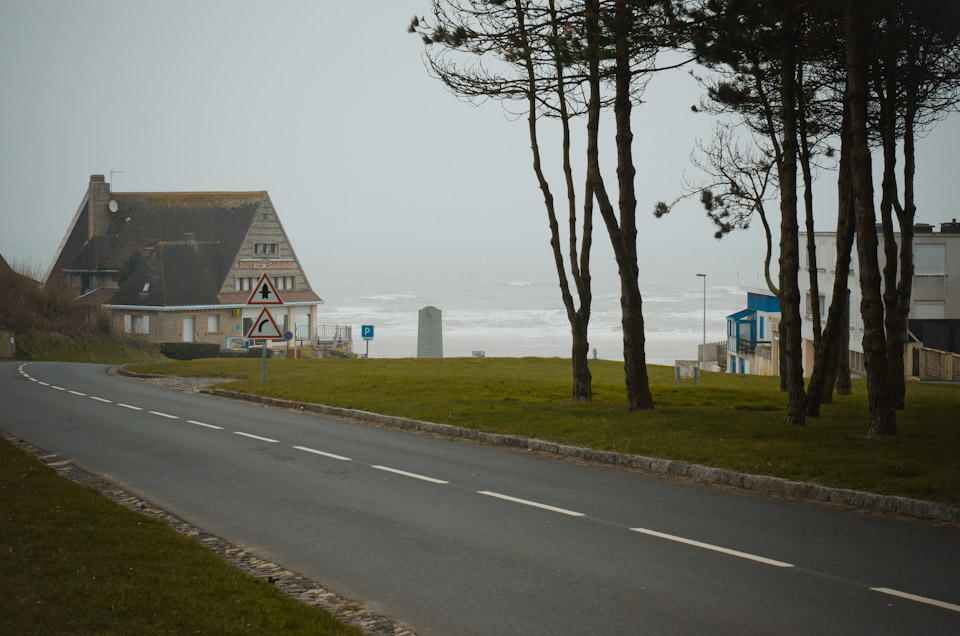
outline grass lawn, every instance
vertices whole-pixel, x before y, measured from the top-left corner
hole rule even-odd
[[[865,382],[854,380],[852,396],[839,396],[804,427],[784,426],[786,396],[778,391],[778,378],[706,373],[696,389],[690,380],[675,388],[673,367],[648,366],[656,409],[650,412],[627,412],[621,362],[590,360],[595,400],[589,404],[572,403],[570,361],[557,358],[452,358],[448,359],[342,359],[268,360],[267,384],[260,384],[261,361],[252,359],[212,359],[135,366],[137,371],[176,375],[238,378],[222,388],[280,398],[325,404],[595,448],[680,460],[752,473],[960,505],[960,386],[907,383],[907,409],[898,413],[898,436],[869,440]]]
[[[26,635],[71,634],[230,634],[361,635],[357,631],[340,623],[326,611],[294,601],[270,585],[240,572],[211,552],[162,523],[127,510],[94,491],[68,481],[22,451],[0,439],[0,590],[0,633]]]

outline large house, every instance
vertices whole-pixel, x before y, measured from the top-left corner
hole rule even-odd
[[[313,292],[267,192],[170,192],[113,193],[102,175],[92,175],[86,191],[46,276],[65,276],[82,302],[111,310],[114,331],[144,335],[148,340],[217,343],[225,347],[229,337],[244,337],[261,308],[245,304],[261,275],[268,273],[284,304],[270,309],[282,332],[296,328],[297,338],[311,338],[317,326],[317,306],[323,301]]]
[[[947,321],[960,318],[960,286],[955,285],[960,276],[960,224],[955,220],[941,224],[940,232],[936,232],[931,224],[918,224],[914,226],[913,248],[915,269],[908,317],[912,321]],[[860,310],[861,302],[860,274],[855,244],[852,253],[848,288],[850,292],[849,360],[851,371],[865,373],[862,348],[863,322]],[[837,245],[835,232],[816,232],[814,236],[816,247],[818,290],[821,321],[825,322],[827,312],[831,302],[835,270]],[[803,368],[806,375],[812,373],[813,353],[812,303],[809,280],[807,251],[802,249],[799,282],[802,303]],[[878,253],[881,275],[884,265],[883,236],[878,226]],[[806,232],[799,232],[800,245],[806,245]],[[908,358],[907,373],[911,373],[914,365]],[[895,239],[899,245],[900,233],[896,232]]]

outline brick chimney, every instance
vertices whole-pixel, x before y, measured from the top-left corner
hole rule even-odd
[[[103,235],[109,224],[109,216],[110,186],[106,183],[104,175],[91,175],[88,192],[88,239],[98,235]]]

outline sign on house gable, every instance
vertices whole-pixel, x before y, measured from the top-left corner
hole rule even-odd
[[[229,273],[223,283],[220,294],[235,294],[242,292],[249,295],[254,289],[254,282],[258,280],[263,272],[269,271],[271,280],[277,289],[298,300],[299,293],[312,291],[280,220],[267,194],[261,203],[249,227],[238,252],[234,256]]]

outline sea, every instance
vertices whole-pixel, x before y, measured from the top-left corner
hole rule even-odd
[[[523,275],[501,271],[475,272],[456,270],[439,272],[378,271],[375,275],[356,270],[341,277],[323,277],[321,284],[311,281],[325,303],[320,307],[319,324],[352,325],[354,351],[372,358],[416,357],[419,310],[430,305],[442,311],[443,357],[480,356],[490,357],[571,357],[571,333],[556,273],[541,269],[526,269]],[[641,277],[647,363],[673,365],[675,360],[696,359],[706,330],[706,342],[717,342],[726,340],[726,316],[738,310],[747,297],[735,280],[714,280],[709,274],[706,280],[693,274],[671,279],[652,273]],[[619,280],[614,272],[593,279],[593,300],[588,335],[591,357],[612,360],[623,360]],[[361,340],[361,325],[373,325],[375,338],[368,342]]]

